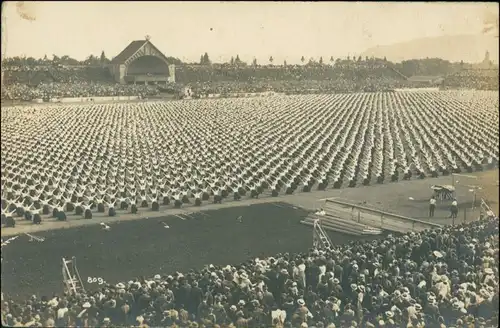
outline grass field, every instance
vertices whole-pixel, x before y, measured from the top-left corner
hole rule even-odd
[[[138,276],[151,276],[155,274],[170,274],[174,272],[200,268],[207,264],[237,264],[255,257],[275,254],[281,252],[302,252],[312,247],[312,229],[298,222],[307,215],[307,211],[282,203],[280,207],[270,204],[264,204],[230,208],[204,212],[208,215],[195,214],[191,220],[182,220],[176,217],[154,218],[111,223],[111,231],[106,231],[97,225],[39,233],[36,235],[47,238],[43,243],[32,242],[24,235],[2,250],[3,259],[2,268],[2,292],[15,298],[25,297],[34,293],[49,296],[56,292],[62,292],[61,257],[70,258],[76,255],[79,271],[84,281],[89,277],[101,277],[110,283],[129,280]],[[331,232],[332,241],[339,244],[345,243],[354,238]],[[242,223],[238,223],[236,219],[240,214],[243,218]],[[169,229],[164,228],[162,222],[168,223]],[[87,289],[98,287],[86,284]]]

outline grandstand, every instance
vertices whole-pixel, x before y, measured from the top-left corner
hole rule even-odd
[[[51,62],[48,60],[6,59],[3,67],[4,81],[2,96],[4,100],[27,101],[65,97],[108,96],[120,95],[150,97],[166,92],[178,93],[186,86],[192,88],[194,98],[216,94],[227,96],[234,93],[254,93],[271,91],[288,94],[337,93],[392,91],[396,89],[436,86],[446,89],[457,89],[498,90],[498,68],[489,61],[477,65],[451,63],[441,60],[429,59],[408,63],[396,64],[379,58],[337,59],[328,64],[311,61],[304,65],[259,65],[255,63],[249,65],[241,61],[233,63],[187,64],[163,54],[148,38],[133,41],[119,54],[109,62],[90,61],[76,64],[68,59],[71,64],[60,64],[65,57]],[[439,76],[429,76],[431,71],[439,71]],[[85,91],[81,93],[82,85]]]
[[[149,39],[133,41],[110,62],[64,65],[55,62],[15,63],[3,67],[2,99],[25,104],[1,107],[2,240],[2,326],[203,327],[493,327],[498,326],[498,120],[498,70],[454,67],[438,77],[429,75],[426,67],[411,72],[385,60],[374,58],[342,59],[298,65],[228,63],[180,64],[157,49]],[[461,217],[449,219],[452,199],[438,200],[435,217],[428,218],[429,199],[434,186],[452,184]],[[180,92],[190,100],[164,101],[165,94]],[[442,91],[421,88],[439,85]]]

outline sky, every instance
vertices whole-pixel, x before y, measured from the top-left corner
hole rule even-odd
[[[98,55],[104,50],[108,58],[114,57],[133,40],[142,40],[149,34],[153,43],[167,56],[172,56],[188,62],[199,61],[200,55],[207,52],[214,62],[226,61],[237,54],[248,63],[254,58],[261,62],[267,62],[270,55],[277,62],[299,63],[301,56],[327,59],[359,54],[370,47],[408,41],[417,38],[449,35],[481,33],[486,12],[498,12],[498,4],[490,3],[406,3],[374,2],[370,3],[350,2],[151,2],[144,1],[130,2],[59,2],[25,1],[24,10],[36,19],[30,22],[19,15],[14,1],[2,2],[2,49],[2,53],[8,56],[31,56],[37,58],[54,55],[68,55],[81,61],[91,54]]]

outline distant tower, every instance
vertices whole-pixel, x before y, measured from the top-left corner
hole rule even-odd
[[[146,41],[150,41],[151,37],[148,35],[145,36]]]
[[[490,56],[489,51],[486,51],[484,61],[483,59],[483,63],[489,63],[490,61]]]

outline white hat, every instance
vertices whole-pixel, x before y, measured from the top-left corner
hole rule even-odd
[[[144,317],[142,316],[137,316],[136,319],[137,322],[142,323],[144,321]]]
[[[162,277],[158,274],[157,273],[154,277],[154,280],[160,280],[161,278]]]
[[[392,318],[394,315],[395,314],[391,311],[386,311],[385,314],[388,318]]]
[[[441,253],[438,251],[434,251],[433,253],[435,257],[440,258],[444,257],[443,256],[442,253]]]
[[[299,305],[303,306],[305,303],[306,302],[302,299],[300,299],[297,301],[298,305]]]
[[[91,306],[89,302],[85,302],[82,306],[84,308],[90,308]]]
[[[119,283],[115,286],[120,289],[126,288],[125,287],[125,285],[123,283]]]
[[[110,322],[110,318],[107,317],[103,319],[103,322]]]
[[[486,274],[490,275],[494,273],[492,269],[490,268],[485,268],[484,271]]]

